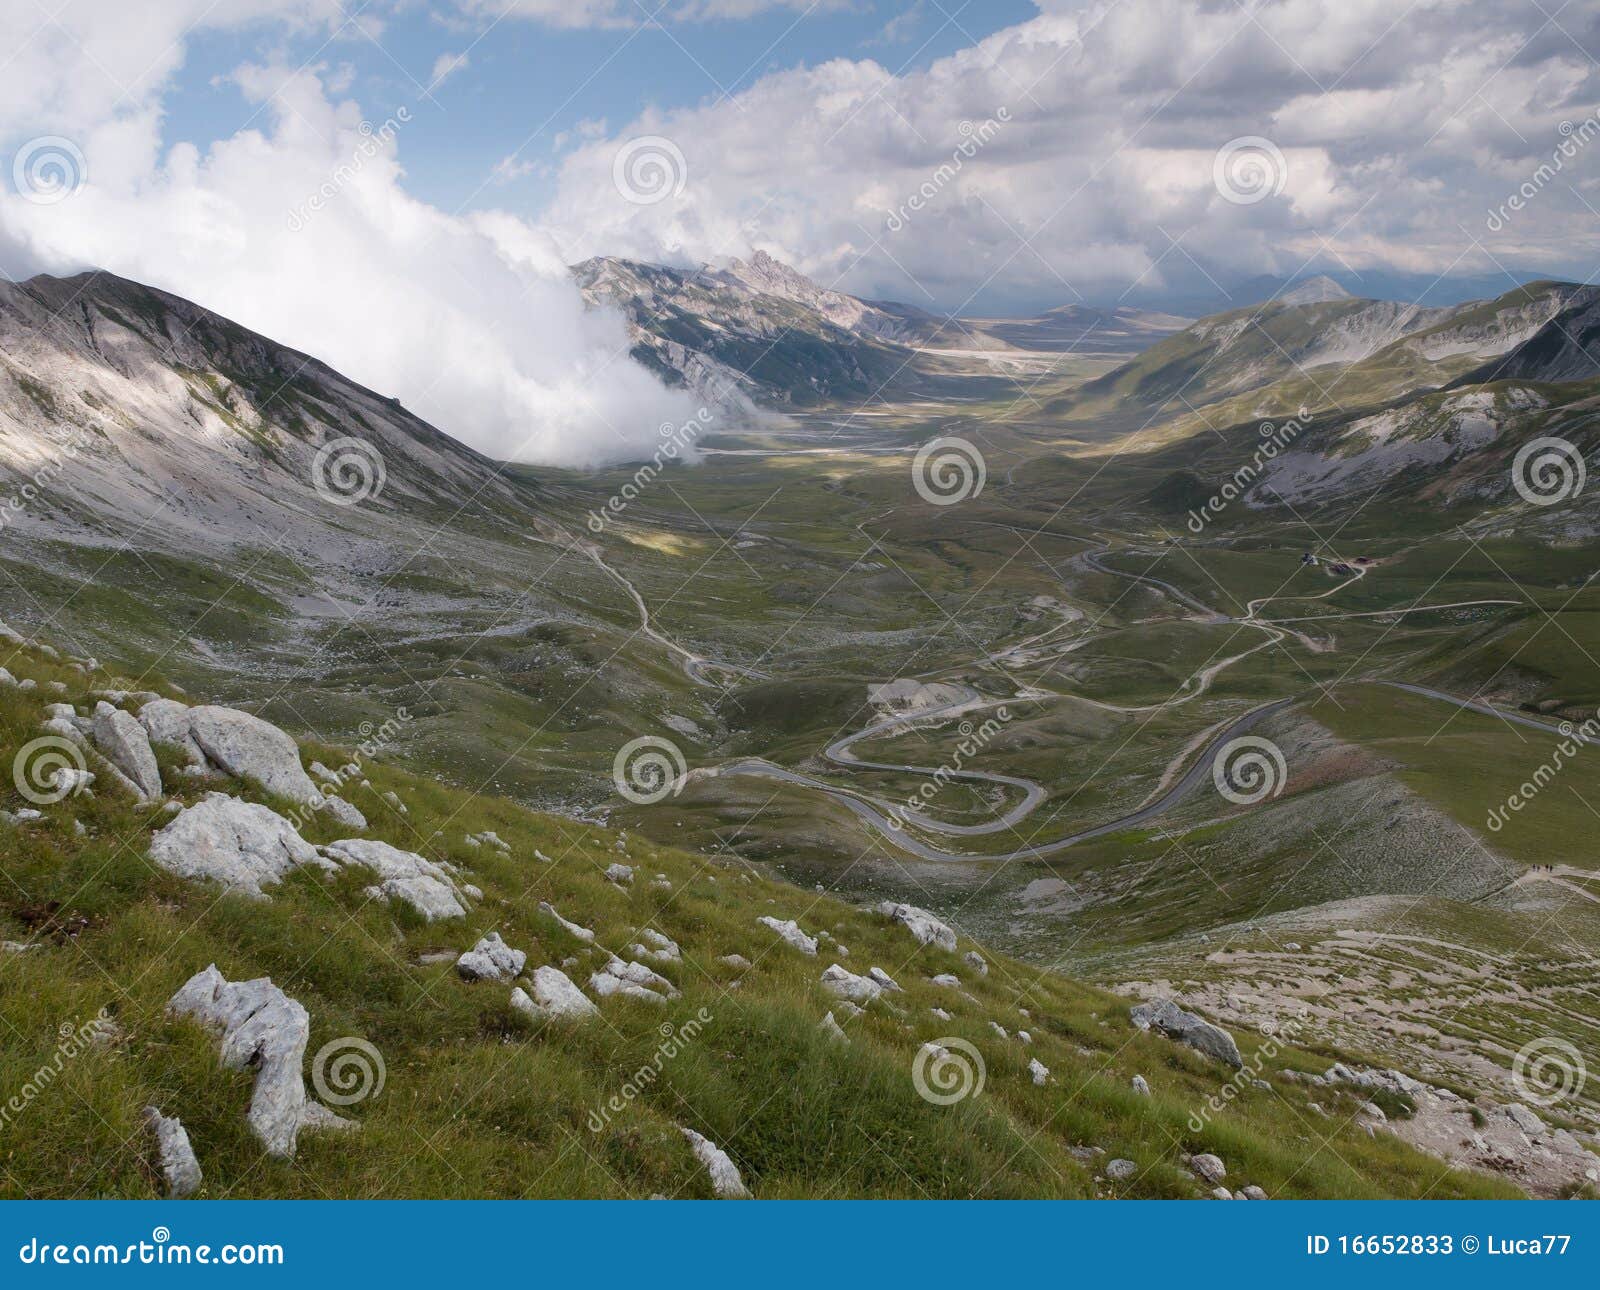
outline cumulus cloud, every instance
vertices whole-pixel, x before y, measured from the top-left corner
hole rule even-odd
[[[13,191],[0,196],[0,263],[10,276],[101,267],[182,295],[330,363],[353,379],[394,396],[448,433],[496,457],[578,467],[653,452],[661,422],[686,420],[696,409],[687,394],[668,390],[632,359],[620,316],[587,309],[549,235],[510,214],[449,215],[406,194],[400,162],[410,112],[368,122],[355,102],[334,100],[318,70],[246,65],[233,76],[256,112],[249,125],[203,151],[185,142],[160,152],[160,75],[131,100],[114,89],[121,72],[129,84],[150,57],[178,66],[168,48],[202,8],[173,1],[141,13],[148,25],[169,24],[131,53],[106,47],[108,90],[95,87],[92,67],[31,82],[60,101],[30,108],[9,95],[0,135],[10,142],[32,128],[70,135],[87,168],[87,183],[68,199],[40,205]],[[279,18],[318,23],[318,4],[280,5]],[[48,53],[70,59],[70,43]],[[34,58],[16,60],[31,75]]]
[[[1276,0],[1255,4],[1130,0],[1096,4],[1046,1],[1039,15],[923,68],[896,75],[871,59],[843,59],[771,74],[729,99],[644,116],[565,156],[558,195],[546,215],[553,227],[582,232],[574,251],[605,249],[688,262],[766,250],[843,289],[953,308],[971,300],[1104,298],[1131,290],[1147,296],[1307,268],[1440,274],[1533,265],[1586,277],[1597,251],[1592,188],[1600,155],[1491,237],[1484,214],[1559,146],[1565,126],[1594,114],[1600,77],[1584,49],[1600,49],[1600,22],[1592,7],[1571,6],[1550,23],[1494,0],[1431,0],[1409,7],[1378,0]],[[669,137],[687,158],[682,195],[644,207],[620,201],[606,179],[618,150],[640,134]],[[1249,165],[1217,175],[1219,148],[1255,136],[1271,145],[1238,159],[1278,168],[1260,201],[1248,187]]]

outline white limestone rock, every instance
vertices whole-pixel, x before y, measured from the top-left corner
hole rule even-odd
[[[321,799],[316,786],[301,766],[298,746],[293,738],[273,724],[241,711],[212,704],[187,709],[188,732],[209,762],[230,774],[255,781],[268,791],[300,803]]]
[[[309,1017],[304,1008],[266,978],[229,983],[213,963],[186,982],[167,1004],[167,1012],[174,1017],[188,1017],[221,1034],[220,1062],[226,1070],[255,1069],[255,1078],[247,1121],[269,1154],[282,1158],[292,1158],[302,1127],[320,1128],[339,1118],[307,1099],[302,1074],[304,1054],[309,1036]]]
[[[1236,1069],[1242,1068],[1244,1063],[1234,1040],[1228,1032],[1179,1007],[1170,999],[1158,998],[1130,1008],[1130,1016],[1134,1025],[1141,1030],[1155,1029],[1173,1040],[1186,1044]]]
[[[626,962],[613,955],[601,970],[591,975],[589,986],[591,991],[602,998],[617,994],[627,997],[657,1003],[677,997],[679,992],[672,983],[638,961]]]
[[[92,736],[98,749],[116,769],[132,783],[141,802],[161,796],[162,784],[158,766],[146,731],[134,717],[102,700],[97,704],[92,724]]]
[[[709,1172],[714,1192],[717,1197],[725,1199],[749,1199],[751,1194],[745,1186],[739,1172],[728,1155],[703,1136],[693,1130],[679,1126],[696,1157]]]
[[[566,919],[559,914],[554,907],[547,902],[540,902],[538,909],[556,922],[571,935],[577,939],[586,943],[593,943],[596,934],[590,929],[578,925]]]
[[[456,962],[457,973],[466,981],[509,981],[521,974],[526,963],[526,954],[507,945],[498,932],[491,932],[480,940],[469,950],[460,955]]]
[[[877,906],[877,912],[904,926],[920,944],[927,945],[931,944],[953,952],[957,945],[956,932],[929,911],[904,903],[885,900]]]
[[[458,889],[449,872],[440,865],[416,853],[403,851],[384,842],[370,839],[345,839],[322,848],[322,855],[342,866],[358,865],[373,869],[380,881],[367,891],[375,896],[408,904],[428,921],[465,916],[464,892]]]
[[[158,698],[144,704],[140,709],[137,718],[151,741],[175,746],[183,750],[189,766],[196,769],[206,769],[209,765],[206,756],[189,731],[189,706],[175,700]]]
[[[742,955],[735,953],[719,957],[718,961],[737,970],[742,971],[748,970],[752,965],[750,961]]]
[[[840,998],[862,1003],[873,1001],[882,993],[884,987],[868,977],[854,975],[835,962],[821,974],[821,982],[825,989]]]
[[[819,1023],[819,1027],[828,1038],[836,1042],[848,1042],[848,1037],[835,1019],[834,1012],[829,1011]]]
[[[316,809],[320,812],[326,814],[342,827],[360,829],[366,828],[368,824],[366,817],[359,809],[347,800],[332,793],[326,793],[321,797]]]
[[[803,932],[794,920],[779,920],[771,916],[762,916],[756,921],[772,930],[786,943],[807,956],[815,956],[817,952],[817,940]]]
[[[215,880],[230,890],[256,897],[265,897],[264,888],[275,884],[295,866],[310,864],[331,868],[285,818],[265,806],[213,792],[194,805],[184,809],[152,837],[149,856],[162,867],[185,878]]]
[[[681,949],[676,942],[652,928],[645,928],[640,933],[641,941],[629,947],[628,952],[639,958],[648,958],[665,963],[681,962]]]
[[[532,973],[532,998],[519,987],[513,990],[511,1000],[513,1006],[538,1020],[577,1021],[599,1016],[599,1009],[564,972],[554,966],[541,966]]]
[[[155,1139],[158,1160],[166,1186],[166,1197],[173,1199],[186,1198],[198,1192],[203,1180],[202,1171],[194,1152],[187,1133],[178,1118],[163,1116],[155,1106],[145,1106],[142,1117]]]
[[[960,988],[960,979],[953,974],[944,973],[933,976],[930,980],[934,984],[950,988]]]
[[[632,867],[618,863],[613,863],[608,866],[604,872],[604,876],[613,883],[619,886],[627,886],[632,884],[634,877],[634,871]]]
[[[1203,1180],[1214,1185],[1221,1185],[1226,1175],[1226,1167],[1218,1156],[1210,1153],[1203,1153],[1192,1156],[1188,1162],[1191,1169]]]
[[[969,951],[963,957],[965,962],[970,966],[981,976],[987,976],[989,969],[987,963],[983,956],[975,951]]]
[[[1038,1086],[1044,1086],[1048,1081],[1050,1077],[1049,1069],[1042,1064],[1037,1058],[1030,1060],[1028,1069],[1033,1083]]]
[[[1111,1180],[1120,1182],[1130,1180],[1138,1174],[1138,1166],[1134,1161],[1124,1158],[1119,1158],[1109,1161],[1105,1168],[1106,1176]]]
[[[1131,1080],[1131,1086],[1135,1092],[1141,1096],[1148,1097],[1152,1095],[1151,1090],[1145,1078],[1139,1074],[1135,1074]]]

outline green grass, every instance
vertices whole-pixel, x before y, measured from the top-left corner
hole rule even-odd
[[[1441,1170],[1396,1141],[1313,1120],[1296,1085],[1249,1091],[1196,1133],[1188,1120],[1227,1074],[1195,1053],[1131,1029],[1124,1000],[998,955],[980,978],[956,955],[919,947],[898,927],[841,900],[634,836],[625,845],[640,878],[626,891],[603,879],[620,836],[371,762],[373,788],[398,791],[410,812],[396,815],[375,794],[356,797],[378,837],[461,865],[485,893],[466,920],[433,925],[363,896],[360,875],[296,871],[263,903],[163,873],[144,857],[150,832],[168,817],[107,790],[46,807],[42,821],[0,827],[5,876],[0,931],[25,940],[40,908],[55,903],[57,923],[82,918],[82,931],[0,959],[0,1089],[21,1089],[55,1054],[62,1024],[86,1022],[105,1007],[120,1027],[117,1039],[64,1062],[60,1075],[0,1131],[0,1193],[13,1197],[152,1196],[158,1189],[139,1109],[150,1103],[183,1118],[206,1172],[206,1196],[706,1196],[707,1184],[674,1126],[692,1125],[726,1148],[759,1196],[1089,1196],[1097,1185],[1071,1148],[1094,1146],[1141,1163],[1129,1196],[1188,1196],[1201,1190],[1175,1163],[1181,1150],[1218,1152],[1235,1180],[1284,1196],[1506,1195],[1505,1184]],[[214,1036],[163,1014],[167,998],[194,972],[214,961],[231,980],[268,974],[311,1012],[311,1049],[349,1035],[376,1045],[387,1069],[383,1092],[347,1110],[362,1126],[354,1135],[306,1136],[293,1162],[267,1160],[244,1125],[251,1075],[218,1070]],[[421,952],[461,949],[492,928],[541,964],[579,955],[573,976],[585,977],[591,953],[536,910],[542,899],[592,928],[603,945],[623,947],[652,925],[683,945],[684,964],[668,969],[683,997],[661,1009],[608,1001],[602,1021],[574,1029],[531,1025],[507,1007],[507,987],[460,982],[448,963],[419,966]],[[816,1025],[832,1002],[816,980],[825,963],[786,950],[754,920],[766,912],[828,930],[849,948],[849,967],[884,966],[906,987],[848,1024],[848,1046],[830,1045]],[[921,1042],[945,1036],[969,1039],[987,1064],[984,1092],[944,1109],[916,1096],[910,1070]],[[79,705],[98,681],[28,651],[8,651],[12,672],[39,680],[41,691],[0,690],[0,754],[8,758],[36,732],[46,683],[59,680]],[[629,1099],[630,1078],[655,1062],[665,1027],[702,1020],[703,1029]],[[1240,1044],[1266,1074],[1312,1060],[1307,1052],[1266,1050],[1245,1033]],[[491,827],[512,844],[510,856],[466,845],[463,835]],[[937,971],[960,974],[972,1000],[927,981]],[[1053,1083],[1036,1088],[1025,1073],[1031,1056],[1052,1068]],[[989,1020],[1034,1034],[1032,1046],[993,1035]],[[590,1116],[616,1097],[623,1109],[595,1132]],[[169,774],[183,801],[209,787]],[[733,952],[756,964],[741,975],[717,960]],[[1155,1093],[1140,1099],[1127,1085],[1138,1070]],[[307,835],[326,841],[339,832],[320,820]],[[332,762],[338,750],[312,745],[305,753]],[[657,871],[674,883],[670,893],[647,885]],[[227,789],[263,801],[251,785]]]

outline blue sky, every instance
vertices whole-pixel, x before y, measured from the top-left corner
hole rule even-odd
[[[875,60],[896,74],[919,70],[1037,12],[1023,0],[861,0],[844,7],[762,11],[745,18],[696,21],[649,20],[641,3],[635,27],[604,29],[560,29],[522,21],[445,19],[414,9],[384,14],[382,31],[370,36],[347,23],[331,38],[323,29],[296,36],[264,23],[233,31],[205,31],[191,38],[188,57],[166,99],[166,139],[208,145],[235,132],[256,110],[226,76],[236,66],[272,55],[287,64],[317,63],[354,73],[348,91],[375,124],[405,104],[415,118],[405,132],[403,157],[411,193],[448,211],[502,207],[533,214],[553,193],[553,163],[584,122],[606,122],[613,130],[652,106],[664,109],[714,104],[768,73],[840,57]],[[466,51],[469,64],[427,92],[439,57]],[[490,180],[495,164],[516,153],[518,175],[505,182]]]

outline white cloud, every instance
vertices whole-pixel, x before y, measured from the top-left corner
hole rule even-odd
[[[988,302],[1116,294],[1135,282],[1145,295],[1313,266],[1434,273],[1495,270],[1495,261],[1589,274],[1598,244],[1593,216],[1570,192],[1548,191],[1509,233],[1489,237],[1483,213],[1560,143],[1559,122],[1589,115],[1600,98],[1600,75],[1579,46],[1599,33],[1592,5],[1562,11],[1568,31],[1492,0],[1426,0],[1409,8],[1383,0],[1274,0],[1245,6],[1164,0],[1090,4],[1046,2],[1042,14],[924,68],[896,76],[874,61],[840,59],[768,75],[731,98],[644,116],[565,156],[549,223],[581,235],[574,253],[607,250],[693,262],[765,249],[844,289],[954,307],[980,289]],[[688,159],[682,196],[646,207],[624,202],[606,180],[619,145],[641,133],[670,137]],[[1227,201],[1213,181],[1213,160],[1223,144],[1249,134],[1272,139],[1288,166],[1280,196],[1253,204]],[[896,233],[885,220],[944,167],[956,170]],[[974,154],[957,158],[968,125],[994,118],[1003,106],[1012,119]]]
[[[455,53],[445,52],[437,58],[431,70],[429,87],[430,91],[443,83],[445,79],[459,71],[466,69],[470,64],[470,58],[466,52]]]
[[[587,465],[655,450],[658,424],[693,414],[688,395],[669,391],[631,358],[621,318],[586,308],[549,236],[509,214],[450,215],[407,195],[399,162],[409,113],[367,124],[354,102],[333,102],[317,70],[241,67],[234,78],[256,110],[249,125],[203,152],[184,142],[160,152],[160,94],[165,76],[178,66],[185,24],[203,17],[203,0],[159,0],[120,20],[132,47],[83,28],[65,34],[93,43],[107,62],[104,71],[87,64],[83,46],[45,34],[36,50],[18,28],[12,70],[45,101],[23,103],[1,77],[0,144],[17,145],[33,131],[68,134],[87,162],[87,184],[69,199],[41,206],[11,191],[0,192],[0,266],[11,276],[99,267],[175,292],[324,360],[351,377],[401,401],[448,433],[494,456],[554,464]],[[314,0],[285,0],[276,11],[293,22],[313,23],[323,7]],[[86,4],[67,11],[75,21],[119,23],[116,4]],[[148,65],[139,95],[120,98],[116,84],[133,84]],[[67,60],[42,71],[39,62]]]

